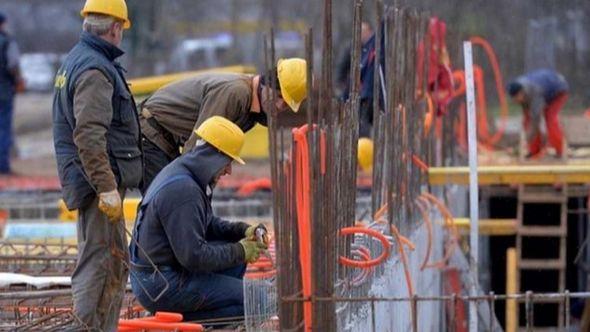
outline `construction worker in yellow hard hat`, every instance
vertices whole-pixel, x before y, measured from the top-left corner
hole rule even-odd
[[[142,192],[144,192],[158,172],[180,154],[192,150],[199,136],[195,131],[205,120],[215,115],[223,116],[233,122],[245,132],[251,129],[258,123],[266,126],[268,114],[274,109],[279,113],[289,109],[296,113],[307,94],[307,68],[305,60],[298,58],[280,59],[276,67],[269,73],[254,75],[226,73],[207,73],[187,78],[162,87],[141,104],[140,121],[143,136],[142,141],[145,158],[145,165]],[[276,87],[275,96],[275,105],[272,105],[272,87]]]
[[[127,189],[138,188],[142,177],[142,154],[137,111],[126,82],[123,69],[116,59],[125,53],[119,47],[123,37],[123,30],[130,25],[125,0],[88,0],[81,12],[83,18],[82,33],[79,41],[68,54],[56,75],[53,108],[53,129],[54,145],[64,201],[69,210],[78,209],[78,259],[72,278],[73,309],[76,316],[91,331],[113,331],[117,330],[119,315],[128,277],[127,260],[127,240],[122,210],[122,202]]]
[[[255,230],[264,227],[260,225],[251,225],[241,222],[229,222],[214,215],[210,200],[213,189],[220,177],[231,174],[232,161],[243,162],[239,156],[244,140],[244,133],[237,125],[220,116],[213,116],[204,121],[196,131],[200,138],[195,147],[172,162],[157,175],[144,196],[140,206],[133,236],[146,251],[140,250],[133,240],[130,247],[131,265],[137,278],[130,278],[133,293],[144,308],[151,312],[161,311],[180,312],[187,321],[244,316],[243,280],[247,263],[256,261],[267,245],[251,237]],[[165,281],[155,275],[148,258],[149,256],[164,274],[169,287],[156,302],[151,299],[161,292]]]
[[[358,163],[361,170],[365,172],[371,172],[373,164],[373,142],[370,138],[363,137],[358,140],[358,148],[357,153]]]

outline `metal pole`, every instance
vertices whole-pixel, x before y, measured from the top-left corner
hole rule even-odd
[[[470,204],[470,258],[472,278],[472,282],[469,295],[473,296],[477,296],[478,274],[477,262],[478,260],[478,248],[479,228],[478,221],[479,217],[478,204],[478,186],[477,163],[477,145],[476,122],[476,111],[474,89],[474,80],[471,42],[463,42],[465,68],[465,72],[467,107],[468,135],[469,169],[470,169],[469,178],[470,188],[469,192]],[[469,331],[474,332],[478,332],[477,302],[474,301],[469,303]]]

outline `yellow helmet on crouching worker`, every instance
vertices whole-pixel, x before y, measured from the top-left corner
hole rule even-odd
[[[239,155],[244,143],[245,137],[244,132],[235,124],[226,118],[219,116],[212,116],[206,120],[195,130],[195,134],[205,141],[236,161],[241,164],[246,164]]]
[[[368,138],[360,138],[358,142],[358,148],[357,153],[358,163],[361,169],[366,172],[370,172],[372,170],[373,162],[373,141]]]
[[[306,60],[299,58],[291,58],[287,59],[279,59],[277,66],[277,74],[280,86],[281,94],[283,99],[294,112],[297,112],[302,102],[307,96],[307,69]]]
[[[123,29],[127,29],[131,27],[131,23],[128,17],[128,11],[127,6],[125,0],[87,0],[83,8],[80,13],[82,17],[86,17],[89,13],[101,14],[111,16],[117,19],[124,21]]]

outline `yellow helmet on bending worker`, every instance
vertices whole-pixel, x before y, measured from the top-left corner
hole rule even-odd
[[[307,69],[306,60],[299,58],[291,58],[287,59],[279,59],[277,66],[277,73],[281,94],[283,99],[291,109],[293,111],[297,113],[302,102],[307,97]]]
[[[208,143],[241,164],[246,164],[239,155],[244,143],[245,138],[244,132],[235,124],[229,120],[221,116],[212,116],[206,120],[195,130],[195,134],[199,136],[204,141]]]
[[[128,17],[128,11],[127,6],[125,0],[87,0],[83,8],[80,13],[82,17],[86,17],[89,13],[102,14],[114,17],[115,18],[124,21],[123,28],[128,30],[131,26],[131,23]]]
[[[358,148],[357,153],[358,163],[362,171],[367,172],[371,172],[373,164],[373,148],[374,150],[373,142],[371,139],[365,137],[358,139]]]

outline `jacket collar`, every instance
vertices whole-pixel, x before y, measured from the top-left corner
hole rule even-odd
[[[99,37],[84,31],[81,35],[80,39],[82,43],[90,47],[100,53],[104,55],[109,61],[113,61],[124,54],[123,50]]]

